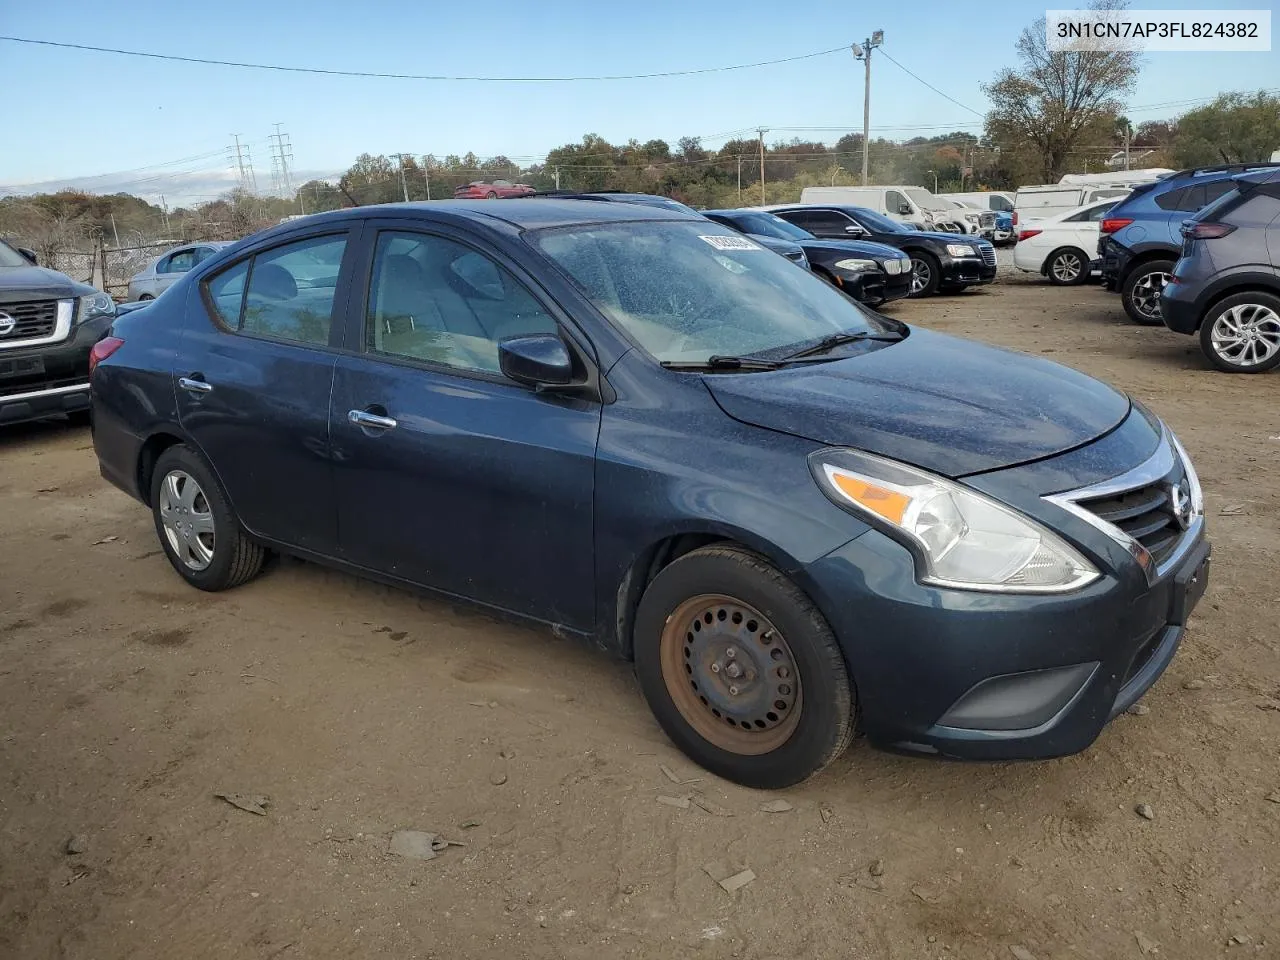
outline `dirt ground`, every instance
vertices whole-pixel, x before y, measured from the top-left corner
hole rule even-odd
[[[893,314],[943,331],[1050,356],[1127,389],[1168,419],[1191,453],[1203,478],[1216,557],[1213,582],[1174,664],[1145,699],[1148,714],[1120,716],[1083,756],[1032,764],[961,764],[884,755],[859,742],[823,775],[783,794],[791,811],[763,813],[765,796],[699,772],[666,741],[643,703],[629,668],[577,643],[289,560],[242,589],[211,596],[187,588],[159,553],[148,512],[99,478],[86,431],[54,423],[0,432],[0,958],[602,958],[1143,958],[1280,957],[1280,615],[1279,377],[1213,373],[1191,339],[1128,324],[1116,298],[1094,287],[1059,289],[1015,280],[962,296],[898,305]],[[388,838],[397,829],[427,830],[460,842],[425,863],[389,855]],[[256,817],[214,797],[219,792],[267,795],[267,815]],[[703,869],[713,861],[756,878],[728,894]],[[658,803],[693,792],[706,806]]]

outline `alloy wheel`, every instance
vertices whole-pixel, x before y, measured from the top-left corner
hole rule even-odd
[[[912,268],[911,293],[918,294],[924,291],[929,286],[931,279],[931,269],[928,263],[921,259],[912,258]]]
[[[1060,253],[1055,259],[1051,267],[1051,271],[1055,279],[1062,283],[1070,283],[1076,280],[1080,275],[1082,268],[1081,260],[1075,253]]]
[[[1143,316],[1153,320],[1161,319],[1160,298],[1165,286],[1171,278],[1171,274],[1167,272],[1154,271],[1145,275],[1134,285],[1131,295],[1131,300],[1135,309]]]
[[[1249,368],[1265,363],[1280,352],[1280,315],[1264,305],[1243,303],[1233,306],[1221,313],[1214,322],[1210,337],[1213,350],[1226,363],[1239,368]]]
[[[166,474],[161,486],[159,502],[161,523],[170,548],[183,564],[194,571],[201,571],[208,568],[213,559],[215,546],[215,526],[208,500],[203,490],[192,476],[184,471],[175,469]]]
[[[698,595],[683,602],[667,617],[660,639],[660,667],[668,693],[684,720],[702,737],[717,748],[739,755],[761,755],[777,749],[793,735],[802,713],[802,694],[799,673],[790,647],[775,625],[750,605],[723,595]]]

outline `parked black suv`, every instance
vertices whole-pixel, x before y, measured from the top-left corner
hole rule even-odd
[[[76,418],[87,418],[89,403],[89,355],[94,343],[104,335],[116,312],[112,297],[55,271],[39,267],[32,251],[14,248],[0,240],[0,426],[66,412]]]
[[[1213,364],[1226,372],[1257,373],[1272,369],[1280,363],[1280,170],[1240,175],[1233,179],[1233,189],[1182,226],[1182,251],[1161,298],[1161,316],[1167,328],[1186,335],[1199,332],[1202,349]]]
[[[771,212],[820,238],[833,239],[864,239],[896,247],[908,254],[913,262],[911,297],[929,296],[937,292],[950,293],[959,292],[967,286],[990,283],[996,278],[996,259],[994,246],[988,241],[975,236],[915,230],[868,209],[855,206],[815,204],[796,204],[765,207]]]
[[[1182,243],[1179,228],[1183,221],[1233,189],[1233,177],[1243,172],[1280,167],[1280,164],[1250,163],[1212,166],[1181,170],[1150,183],[1140,185],[1113,207],[1100,226],[1099,252],[1104,286],[1121,294],[1125,311],[1134,322],[1146,325],[1160,325],[1160,294],[1179,255]]]

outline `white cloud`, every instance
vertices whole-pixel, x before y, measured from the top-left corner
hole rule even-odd
[[[159,206],[162,199],[171,209],[181,206],[190,206],[216,199],[234,188],[238,182],[238,177],[225,167],[200,170],[158,174],[132,172],[16,184],[0,184],[0,196],[23,196],[72,189],[99,195],[129,193]],[[314,178],[336,182],[343,171],[323,170],[292,170],[291,178],[296,187]],[[270,171],[258,174],[258,186],[261,193],[270,193]]]

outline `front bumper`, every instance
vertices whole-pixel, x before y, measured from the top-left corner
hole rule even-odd
[[[1172,661],[1191,613],[1207,589],[1211,551],[1202,520],[1192,513],[1179,540],[1157,561],[1136,542],[1103,523],[1084,504],[1166,483],[1185,484],[1189,469],[1173,458],[1176,442],[1165,434],[1156,442],[1145,415],[1136,411],[1116,430],[1092,444],[1052,459],[971,478],[972,486],[1038,519],[1084,552],[1101,572],[1099,579],[1072,593],[1053,595],[964,591],[921,584],[909,549],[875,528],[803,568],[805,587],[826,616],[842,648],[856,688],[861,728],[873,743],[889,749],[969,759],[1032,759],[1076,753],[1094,741],[1108,721],[1141,697]],[[1125,470],[1135,454],[1142,459],[1138,467]]]
[[[86,410],[89,406],[89,382],[88,363],[90,350],[109,328],[112,317],[100,317],[72,327],[70,335],[63,341],[18,349],[0,350],[0,426]]]
[[[897,275],[890,275],[881,270],[848,272],[839,270],[836,274],[837,284],[848,294],[863,303],[875,305],[909,296],[911,288],[911,273],[909,269]]]
[[[980,285],[995,281],[997,268],[994,258],[988,263],[983,257],[948,257],[941,262],[941,282],[945,284]]]

